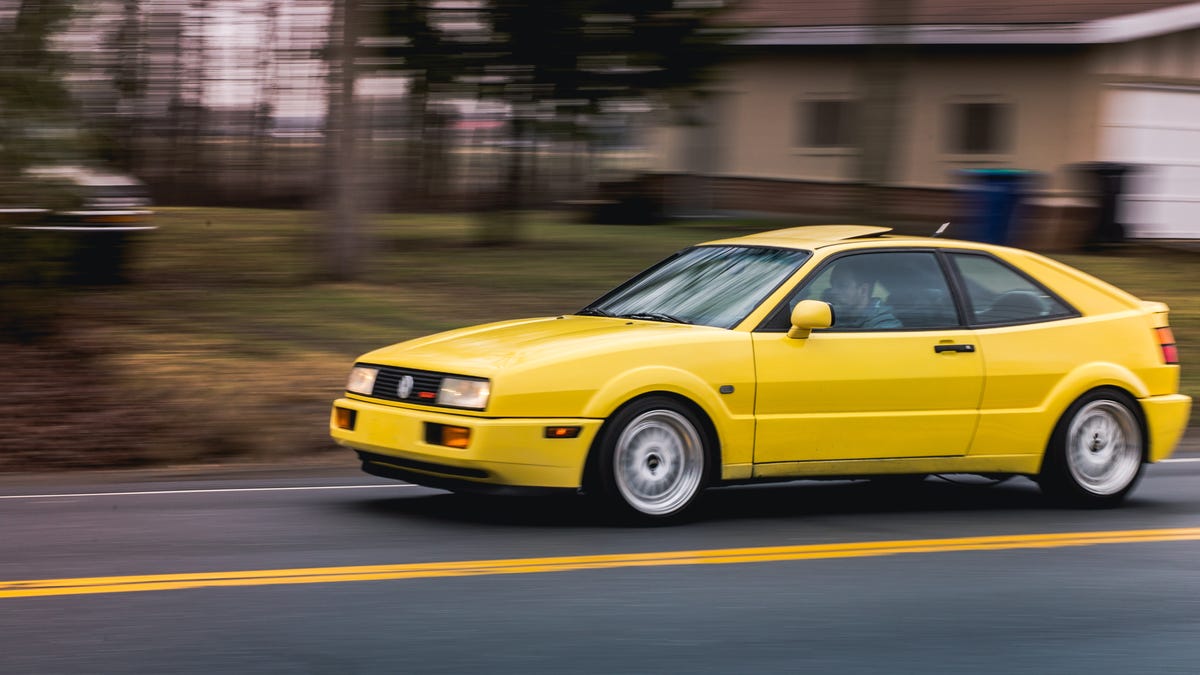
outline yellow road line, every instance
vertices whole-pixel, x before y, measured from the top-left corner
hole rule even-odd
[[[650,566],[730,564],[800,560],[882,556],[897,554],[1070,547],[1110,544],[1200,540],[1200,527],[1191,528],[1011,535],[953,538],[641,553],[398,564],[388,565],[311,568],[7,581],[0,581],[0,598],[133,592],[198,588],[296,584],[535,573]]]

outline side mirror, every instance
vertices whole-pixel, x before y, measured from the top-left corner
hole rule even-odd
[[[806,339],[812,330],[829,328],[833,323],[833,310],[829,304],[821,301],[811,300],[803,300],[798,303],[791,313],[791,327],[787,334],[789,338],[798,339]]]

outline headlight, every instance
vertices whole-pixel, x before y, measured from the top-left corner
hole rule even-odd
[[[486,408],[490,394],[490,382],[486,380],[468,379],[449,377],[444,377],[437,395],[436,404],[441,405],[482,410]]]
[[[347,391],[368,396],[372,394],[375,381],[379,371],[375,368],[363,366],[355,366],[351,372],[346,387]]]

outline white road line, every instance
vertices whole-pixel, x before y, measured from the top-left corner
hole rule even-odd
[[[170,494],[194,494],[236,492],[258,492],[281,491],[322,490],[379,489],[383,488],[414,487],[419,486],[403,483],[371,485],[315,486],[285,487],[232,488],[143,491],[51,494],[13,495],[0,495],[0,499],[76,498],[81,497],[127,496],[161,495]]]
[[[1200,462],[1200,457],[1191,457],[1187,458],[1182,458],[1168,459],[1162,460],[1158,463],[1189,463]]]

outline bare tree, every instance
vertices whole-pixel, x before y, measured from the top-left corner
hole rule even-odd
[[[275,105],[278,95],[278,63],[280,11],[279,0],[266,0],[264,8],[264,18],[263,37],[258,48],[258,60],[256,71],[258,80],[255,89],[256,98],[252,113],[251,141],[252,145],[251,160],[255,192],[261,195],[264,179],[268,174],[270,163],[268,157],[268,139]]]
[[[358,207],[358,170],[357,159],[358,125],[355,93],[357,74],[355,59],[358,36],[359,5],[357,0],[336,0],[330,26],[330,41],[329,102],[325,135],[328,209],[323,266],[326,277],[345,281],[354,278],[359,272],[362,244],[361,214]]]

